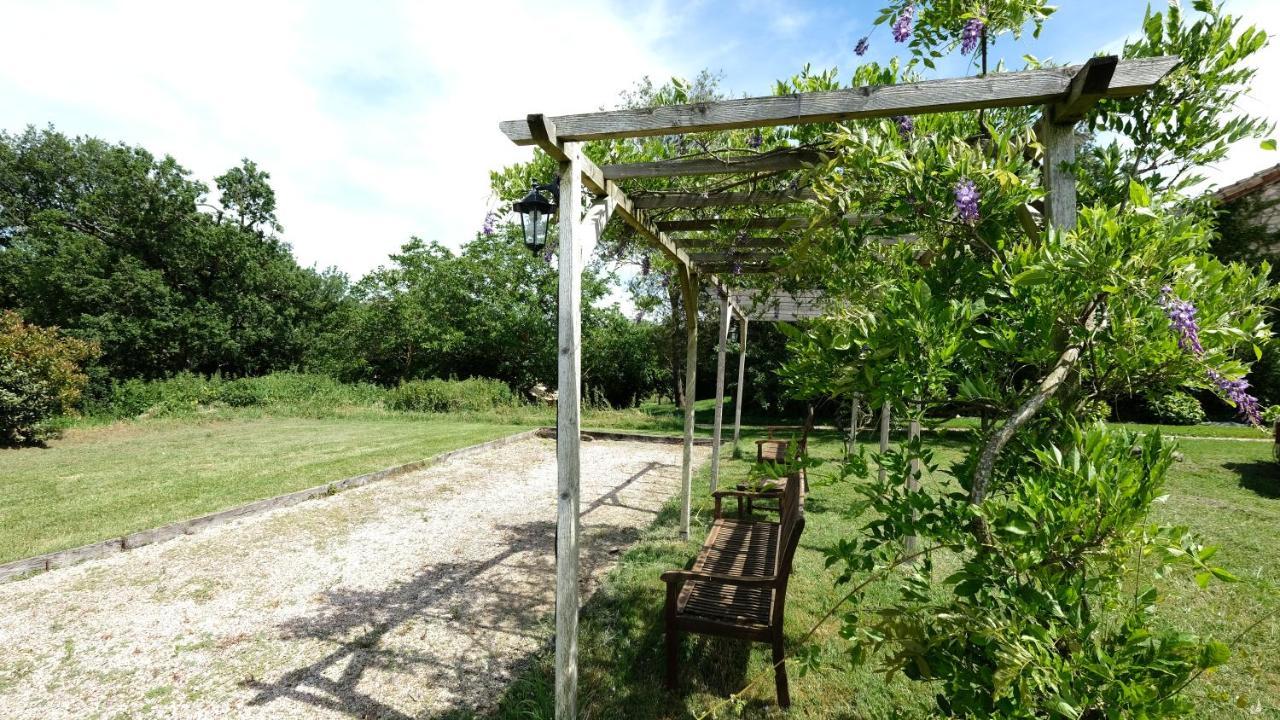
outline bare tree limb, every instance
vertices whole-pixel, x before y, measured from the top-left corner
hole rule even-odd
[[[1079,359],[1085,340],[1082,339],[1068,346],[1061,354],[1051,370],[1040,382],[1035,393],[1020,405],[1017,409],[991,437],[983,448],[976,465],[969,495],[969,504],[980,505],[986,498],[989,484],[1000,453],[1021,427],[1029,421],[1061,387]],[[1096,326],[1097,309],[1105,299],[1105,294],[1099,294],[1090,301],[1080,319],[1087,330],[1092,331]],[[976,518],[974,528],[980,542],[986,545],[992,544],[993,540],[990,529],[984,519]]]

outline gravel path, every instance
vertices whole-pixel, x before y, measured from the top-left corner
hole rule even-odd
[[[0,586],[0,718],[427,718],[458,709],[481,709],[496,699],[522,659],[548,639],[554,592],[554,441],[535,438],[408,475],[240,521],[203,533]],[[680,445],[598,441],[582,444],[584,576],[598,579],[619,549],[632,542],[679,487]],[[706,460],[707,449],[695,447],[696,461]]]

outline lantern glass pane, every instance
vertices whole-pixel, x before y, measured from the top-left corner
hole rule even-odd
[[[537,229],[539,241],[538,243],[539,247],[545,246],[547,242],[549,215],[542,213],[535,214],[535,222],[537,225]]]
[[[524,233],[525,243],[531,247],[536,247],[540,245],[540,239],[537,233],[538,220],[540,213],[536,210],[531,210],[521,214],[522,228]]]

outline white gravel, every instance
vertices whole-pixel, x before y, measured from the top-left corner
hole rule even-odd
[[[459,709],[483,709],[495,700],[520,663],[549,637],[554,592],[555,442],[536,438],[456,460],[415,473],[233,523],[199,534],[0,586],[0,718],[411,718]],[[680,445],[598,441],[583,443],[583,564],[588,586],[679,489]],[[706,448],[694,448],[698,463],[708,457]]]

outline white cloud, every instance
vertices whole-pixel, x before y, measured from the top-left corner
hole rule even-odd
[[[246,155],[271,172],[286,238],[303,264],[335,265],[356,276],[379,264],[413,233],[454,246],[473,237],[488,206],[488,172],[500,166],[530,157],[530,149],[513,147],[497,129],[497,122],[535,112],[555,113],[588,110],[614,102],[618,92],[643,75],[666,76],[671,68],[653,47],[681,17],[661,3],[627,16],[601,3],[482,1],[459,3],[395,3],[225,2],[214,5],[122,0],[112,3],[8,2],[5,23],[7,56],[27,60],[0,65],[0,126],[11,131],[52,122],[62,131],[123,141],[172,155],[207,182]]]

